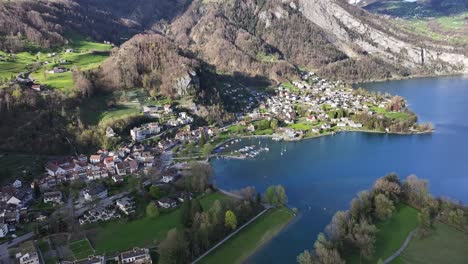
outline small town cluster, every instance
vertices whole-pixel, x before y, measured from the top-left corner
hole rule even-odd
[[[80,225],[85,226],[133,216],[139,204],[128,190],[128,182],[143,175],[158,175],[149,177],[142,184],[144,188],[166,186],[174,183],[190,169],[186,159],[205,159],[220,154],[226,141],[241,136],[266,135],[276,139],[296,140],[306,136],[335,133],[335,131],[361,129],[364,125],[349,118],[350,114],[364,112],[369,115],[376,114],[374,109],[386,109],[391,102],[392,97],[365,93],[359,93],[340,82],[333,82],[321,79],[312,73],[304,73],[301,80],[279,86],[271,93],[250,90],[237,99],[246,106],[236,114],[237,120],[223,127],[207,126],[197,126],[194,121],[194,117],[186,111],[177,111],[168,104],[163,106],[149,105],[142,107],[142,113],[147,117],[154,120],[131,129],[129,135],[118,135],[130,140],[111,150],[102,149],[91,155],[78,154],[68,157],[53,158],[47,161],[43,175],[35,175],[34,180],[28,183],[17,180],[1,188],[0,197],[0,238],[19,238],[25,236],[21,226],[25,223],[44,221],[56,212],[65,211],[73,211],[72,218]],[[174,208],[183,203],[185,199],[192,199],[192,193],[181,189],[159,195],[153,203],[162,210]],[[152,263],[146,248],[136,248],[130,251],[121,253],[117,260],[123,263]],[[30,264],[39,263],[40,254],[34,250],[27,252],[23,250],[15,255],[20,264]],[[73,263],[104,263],[105,256],[90,255]],[[209,145],[208,151],[187,152],[190,144],[195,145],[200,148],[204,145]],[[106,136],[110,138],[118,136],[110,126],[106,130]],[[78,193],[73,195],[63,187],[72,185]],[[267,147],[257,152],[268,151]]]

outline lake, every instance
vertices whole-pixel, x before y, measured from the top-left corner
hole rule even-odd
[[[274,239],[249,259],[248,263],[295,263],[296,256],[305,249],[311,249],[317,236],[329,222],[336,211],[347,209],[352,198],[360,191],[369,188],[376,179],[394,171],[402,178],[412,174],[429,180],[431,193],[437,196],[445,196],[468,203],[468,76],[445,77],[414,79],[361,85],[366,89],[400,95],[407,99],[411,109],[417,113],[420,121],[433,123],[437,131],[429,135],[401,135],[373,134],[353,132],[295,142],[275,142],[268,139],[251,139],[240,141],[237,145],[260,145],[271,149],[250,160],[213,160],[215,175],[214,183],[219,187],[230,191],[248,186],[253,186],[262,193],[270,185],[282,184],[285,188],[289,199],[289,206],[299,208],[299,216]]]

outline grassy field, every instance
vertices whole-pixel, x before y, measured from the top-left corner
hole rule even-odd
[[[182,228],[180,210],[179,208],[166,214],[162,214],[158,218],[154,219],[146,217],[125,223],[121,222],[111,222],[100,227],[96,231],[96,251],[99,253],[108,253],[127,250],[135,246],[143,246],[151,244],[156,241],[159,241],[165,238],[167,231],[173,228]],[[215,200],[228,199],[228,197],[219,193],[213,193],[203,197],[200,201],[204,209],[209,209]]]
[[[422,238],[414,237],[407,248],[403,252],[393,263],[398,264],[422,263],[431,264],[441,263],[460,264],[466,264],[468,259],[468,234],[462,232],[456,229],[442,223],[436,222],[434,226],[434,229],[428,237]]]
[[[99,95],[91,97],[87,101],[83,103],[83,107],[81,109],[81,117],[84,123],[91,125],[98,125],[102,121],[110,119],[118,118],[122,118],[126,116],[138,114],[140,113],[140,103],[116,103],[114,107],[110,108],[107,106],[107,102],[112,101],[117,101],[120,94],[114,93],[116,94]]]
[[[396,210],[390,219],[377,224],[378,232],[376,238],[374,257],[368,260],[360,260],[359,254],[352,255],[347,261],[347,263],[364,263],[375,264],[380,259],[384,260],[400,248],[410,232],[418,226],[418,216],[417,218],[418,210],[403,204],[396,205]]]
[[[31,73],[31,77],[35,79],[41,84],[49,86],[50,88],[57,89],[68,95],[73,94],[73,82],[71,72],[51,74],[45,72],[59,66],[69,69],[75,66],[82,70],[89,70],[97,67],[109,56],[109,52],[112,47],[108,44],[92,42],[77,35],[72,35],[70,39],[70,44],[65,48],[71,48],[74,52],[65,52],[65,50],[43,50],[39,52],[22,52],[15,54],[8,54],[4,52],[0,52],[0,79],[9,78],[17,75],[22,72],[28,72],[33,70],[33,65],[36,65],[35,71]],[[49,53],[56,53],[56,56],[49,56]],[[63,59],[67,61],[64,63],[59,62]],[[49,64],[39,65],[46,62]]]
[[[77,260],[82,259],[94,254],[94,251],[91,246],[88,240],[84,239],[83,240],[79,240],[72,243],[70,243],[70,249],[73,253],[75,257]]]
[[[274,237],[294,216],[290,210],[286,208],[282,208],[278,209],[271,209],[240,232],[234,236],[210,254],[201,260],[199,263],[203,263],[207,264],[212,263],[241,263],[247,259],[251,255],[263,245]]]
[[[447,41],[454,44],[464,44],[468,43],[468,23],[466,19],[468,16],[468,11],[461,14],[450,16],[443,16],[435,18],[428,18],[399,20],[395,20],[394,23],[401,28],[407,31],[418,33],[439,41]]]

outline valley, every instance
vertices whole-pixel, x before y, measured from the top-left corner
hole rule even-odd
[[[415,263],[423,251],[438,246],[437,240],[454,241],[446,251],[434,254],[434,260],[450,257],[456,264],[467,256],[456,244],[464,242],[467,224],[465,146],[466,75],[468,71],[467,4],[460,0],[379,1],[313,0],[53,0],[0,1],[0,243],[0,262],[25,264],[54,263],[133,263],[137,264],[202,263],[380,263],[396,252],[394,263]],[[402,250],[397,251],[409,235],[418,232]],[[415,173],[429,180],[416,178]],[[405,177],[400,179],[392,170]]]

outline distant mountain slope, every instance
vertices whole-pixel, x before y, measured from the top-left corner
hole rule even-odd
[[[149,29],[163,30],[163,23],[170,22],[173,18],[181,13],[192,0],[120,0],[116,1],[110,0],[21,0],[17,1],[0,1],[0,49],[17,51],[26,49],[32,45],[37,44],[44,48],[63,45],[67,42],[67,32],[73,31],[100,41],[105,40],[118,44],[136,34]]]
[[[223,71],[242,71],[252,75],[264,74],[280,82],[285,75],[281,71],[292,72],[290,65],[316,70],[329,78],[340,78],[352,81],[360,81],[389,78],[414,74],[433,74],[463,71],[468,62],[465,56],[461,56],[450,48],[436,45],[383,23],[381,19],[342,1],[332,0],[295,0],[287,1],[271,0],[267,1],[245,0],[244,1],[194,2],[183,15],[172,23],[169,34],[180,45],[191,50],[201,58],[214,65]]]
[[[363,8],[369,11],[381,14],[389,15],[397,17],[413,18],[430,17],[442,16],[458,14],[468,10],[468,1],[464,0],[417,0],[413,1],[401,0],[348,0],[349,3]]]

